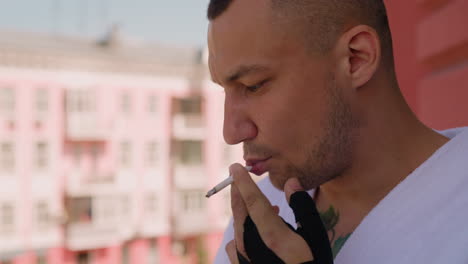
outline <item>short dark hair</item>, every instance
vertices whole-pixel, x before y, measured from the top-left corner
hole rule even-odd
[[[315,49],[321,52],[325,52],[329,50],[343,31],[344,24],[351,19],[356,19],[359,23],[369,25],[376,30],[381,41],[382,54],[383,60],[389,62],[393,65],[393,52],[392,39],[388,21],[386,8],[383,0],[270,0],[274,11],[280,14],[284,14],[293,21],[298,21],[306,25],[301,29],[304,36]],[[214,20],[225,12],[229,7],[233,0],[210,0],[208,7],[207,16],[210,21]]]
[[[210,0],[208,7],[207,13],[207,17],[210,21],[215,19],[227,10],[227,9],[233,0]]]

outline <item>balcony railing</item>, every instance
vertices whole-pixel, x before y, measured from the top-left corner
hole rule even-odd
[[[65,205],[67,213],[67,219],[65,227],[65,239],[67,246],[73,250],[84,250],[94,248],[99,248],[125,240],[135,231],[135,227],[130,224],[132,217],[132,213],[129,207],[128,198],[128,194],[120,193],[115,193],[83,196],[66,196]]]
[[[73,223],[68,225],[66,229],[66,235],[65,239],[67,247],[72,250],[84,250],[105,247],[120,241],[121,240],[121,236],[119,232],[119,228],[115,225],[98,225],[92,222],[85,223]]]
[[[209,231],[210,225],[208,222],[208,215],[206,210],[201,210],[196,212],[177,212],[175,216],[174,226],[173,227],[173,231],[174,235],[179,236],[188,236],[195,235]]]
[[[109,124],[106,124],[100,120],[98,115],[94,112],[85,112],[81,113],[67,113],[66,118],[66,126],[65,131],[67,139],[71,140],[80,141],[101,141],[106,140],[111,129]]]
[[[181,139],[203,139],[205,130],[204,127],[203,116],[200,114],[186,114],[178,113],[173,116],[172,128],[173,130],[173,137]]]
[[[174,205],[172,208],[173,218],[173,223],[172,230],[175,235],[180,236],[188,236],[203,233],[213,227],[212,223],[208,223],[209,218],[205,195],[205,188],[200,189],[182,190],[180,189],[173,193]]]
[[[115,191],[117,187],[115,177],[116,179],[115,173],[111,172],[103,173],[91,172],[87,172],[74,171],[67,174],[66,188],[66,192],[70,195],[91,195],[103,193],[107,193]]]
[[[204,166],[200,164],[196,165],[175,164],[174,169],[174,177],[175,187],[182,189],[195,189],[206,188],[207,180],[206,172],[205,171]]]

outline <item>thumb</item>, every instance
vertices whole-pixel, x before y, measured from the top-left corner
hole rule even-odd
[[[304,189],[297,178],[291,178],[287,180],[284,186],[284,191],[289,205],[290,203],[290,199],[292,194],[299,191],[304,191]]]

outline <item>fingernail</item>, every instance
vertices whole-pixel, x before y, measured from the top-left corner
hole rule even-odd
[[[234,176],[234,172],[238,169],[237,166],[243,166],[237,163],[234,164],[230,165],[229,170],[229,174],[232,176]]]

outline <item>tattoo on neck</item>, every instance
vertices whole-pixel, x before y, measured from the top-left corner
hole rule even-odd
[[[332,246],[333,257],[335,258],[336,256],[352,233],[343,236],[339,236],[339,237],[335,239],[336,233],[335,228],[340,219],[340,216],[338,211],[332,206],[330,206],[328,210],[324,212],[319,212],[321,218],[326,230],[330,233],[331,237],[330,238],[331,248]]]

